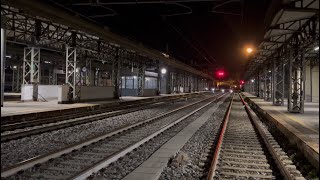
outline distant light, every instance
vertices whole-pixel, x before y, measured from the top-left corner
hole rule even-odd
[[[244,80],[241,80],[240,83],[242,86],[244,84]]]
[[[318,46],[313,49],[316,51],[320,50],[319,49],[319,46]]]
[[[6,55],[6,58],[11,58],[11,55]]]
[[[44,61],[44,63],[48,64],[52,64],[51,63],[50,61]]]
[[[208,89],[209,88],[205,88],[206,92]]]
[[[138,78],[136,77],[138,76],[133,76],[134,79]]]
[[[167,58],[169,58],[169,55],[164,53],[162,53],[163,56]]]
[[[164,68],[162,68],[161,71],[162,74],[166,74],[167,70]]]
[[[254,82],[256,80],[252,79],[251,82]]]
[[[13,69],[17,69],[17,66],[13,66]]]
[[[215,91],[215,88],[211,88],[212,91]]]
[[[230,90],[231,94],[233,91],[234,90]]]
[[[221,90],[223,94],[225,91],[224,89]]]
[[[236,84],[234,87],[237,88]]]
[[[78,68],[76,68],[76,72],[79,72],[80,69]]]
[[[253,52],[253,49],[252,48],[247,48],[246,50],[248,54],[249,52],[249,54]]]
[[[225,74],[223,70],[220,70],[216,72],[216,74],[219,78],[223,78]]]
[[[267,72],[271,72],[271,70],[270,70]]]

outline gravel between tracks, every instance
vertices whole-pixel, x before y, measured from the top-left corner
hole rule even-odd
[[[168,165],[163,171],[159,179],[159,180],[178,179],[184,180],[201,179],[204,175],[201,167],[198,166],[201,161],[201,157],[207,147],[208,149],[208,144],[212,143],[216,138],[217,133],[226,111],[230,101],[229,102],[230,98],[218,107],[215,113],[211,116],[207,122],[203,125],[200,128],[190,139],[183,147],[178,154],[182,154],[186,158],[184,162],[180,163],[176,162],[173,157],[172,160]]]
[[[148,142],[141,147],[140,146],[137,150],[130,153],[125,156],[120,160],[119,160],[107,167],[101,170],[88,179],[102,180],[103,179],[121,179],[131,172],[150,157],[153,153],[174,136],[189,124],[193,121],[199,117],[212,106],[209,106],[208,106],[193,115],[180,123],[176,126],[170,129],[159,136]],[[215,106],[219,106],[216,104],[212,105]],[[179,177],[175,179],[180,179]]]
[[[83,124],[38,135],[27,137],[17,140],[10,141],[5,143],[1,143],[1,169],[5,167],[9,166],[15,163],[37,156],[58,150],[66,146],[80,141],[99,134],[109,132],[117,128],[138,122],[145,119],[149,118],[155,115],[178,107],[199,100],[199,98],[195,99],[189,99],[191,100],[167,104],[163,106],[153,108],[134,112],[101,120],[89,123]]]

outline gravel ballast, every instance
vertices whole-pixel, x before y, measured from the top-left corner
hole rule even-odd
[[[18,162],[37,156],[51,152],[55,151],[64,147],[102,133],[110,132],[115,129],[138,122],[145,119],[155,116],[157,114],[162,113],[189,103],[194,102],[200,98],[195,99],[189,99],[191,100],[167,104],[163,106],[153,108],[134,112],[101,120],[93,122],[75,126],[50,132],[23,138],[18,140],[15,140],[1,144],[1,168],[6,167]]]
[[[202,156],[208,148],[208,145],[214,141],[224,116],[229,103],[229,101],[226,101],[222,104],[221,104],[214,114],[210,117],[206,123],[200,127],[200,128],[183,147],[176,156],[171,159],[169,164],[163,171],[159,179],[161,180],[176,179],[185,179],[189,180],[194,179],[201,179],[205,175],[203,171],[203,165],[201,160]]]
[[[131,172],[150,157],[150,156],[164,144],[173,137],[190,123],[195,120],[203,114],[206,111],[213,106],[216,106],[216,104],[207,107],[201,110],[172,128],[148,142],[134,151],[126,155],[122,158],[114,163],[105,168],[101,170],[88,179],[102,180],[100,179],[121,179]]]

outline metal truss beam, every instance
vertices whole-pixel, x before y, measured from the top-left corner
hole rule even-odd
[[[178,69],[184,70],[193,74],[207,78],[212,79],[212,77],[202,72],[171,57],[166,57],[159,51],[142,46],[142,45],[122,37],[109,31],[93,22],[83,17],[77,17],[66,12],[56,7],[50,5],[43,1],[35,0],[27,0],[29,1],[21,0],[10,0],[5,2],[9,5],[21,10],[26,13],[30,14],[34,17],[43,17],[50,21],[66,26],[70,29],[76,30],[93,34],[100,39],[110,44],[110,43],[115,44],[124,48],[129,49],[141,55],[147,56],[152,59],[156,59],[162,61],[168,65]]]
[[[288,22],[280,23],[270,28],[274,28],[286,30],[291,30],[292,33],[285,35],[281,35],[265,39],[262,43],[267,42],[282,42],[280,43],[276,43],[263,45],[261,48],[267,50],[271,50],[273,51],[270,55],[266,54],[266,57],[271,57],[277,55],[281,57],[287,57],[288,51],[296,41],[299,41],[299,48],[300,50],[308,47],[315,42],[319,40],[319,32],[317,29],[317,25],[319,22],[319,14],[317,13],[313,17],[302,19],[293,20]],[[252,65],[257,63],[254,61],[252,61],[246,66],[251,68],[249,69],[259,69],[263,65]],[[247,70],[245,74],[246,79],[253,74]],[[302,3],[301,7],[306,8],[303,7],[304,3]],[[259,58],[262,55],[258,55]],[[313,11],[315,10],[310,10]]]

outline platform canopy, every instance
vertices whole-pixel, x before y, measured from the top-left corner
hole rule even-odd
[[[315,52],[314,47],[318,46],[319,38],[319,0],[301,0],[297,1],[290,1],[286,4],[282,4],[280,9],[274,14],[271,23],[267,27],[267,29],[264,35],[263,40],[258,47],[255,55],[248,64],[246,68],[245,75],[245,79],[249,78],[260,68],[269,64],[272,60],[272,59],[283,55],[287,49],[289,49],[291,45],[293,40],[298,40],[301,45],[300,49],[301,48],[305,48],[306,52],[305,57],[308,58],[313,58],[317,57],[318,52]]]

